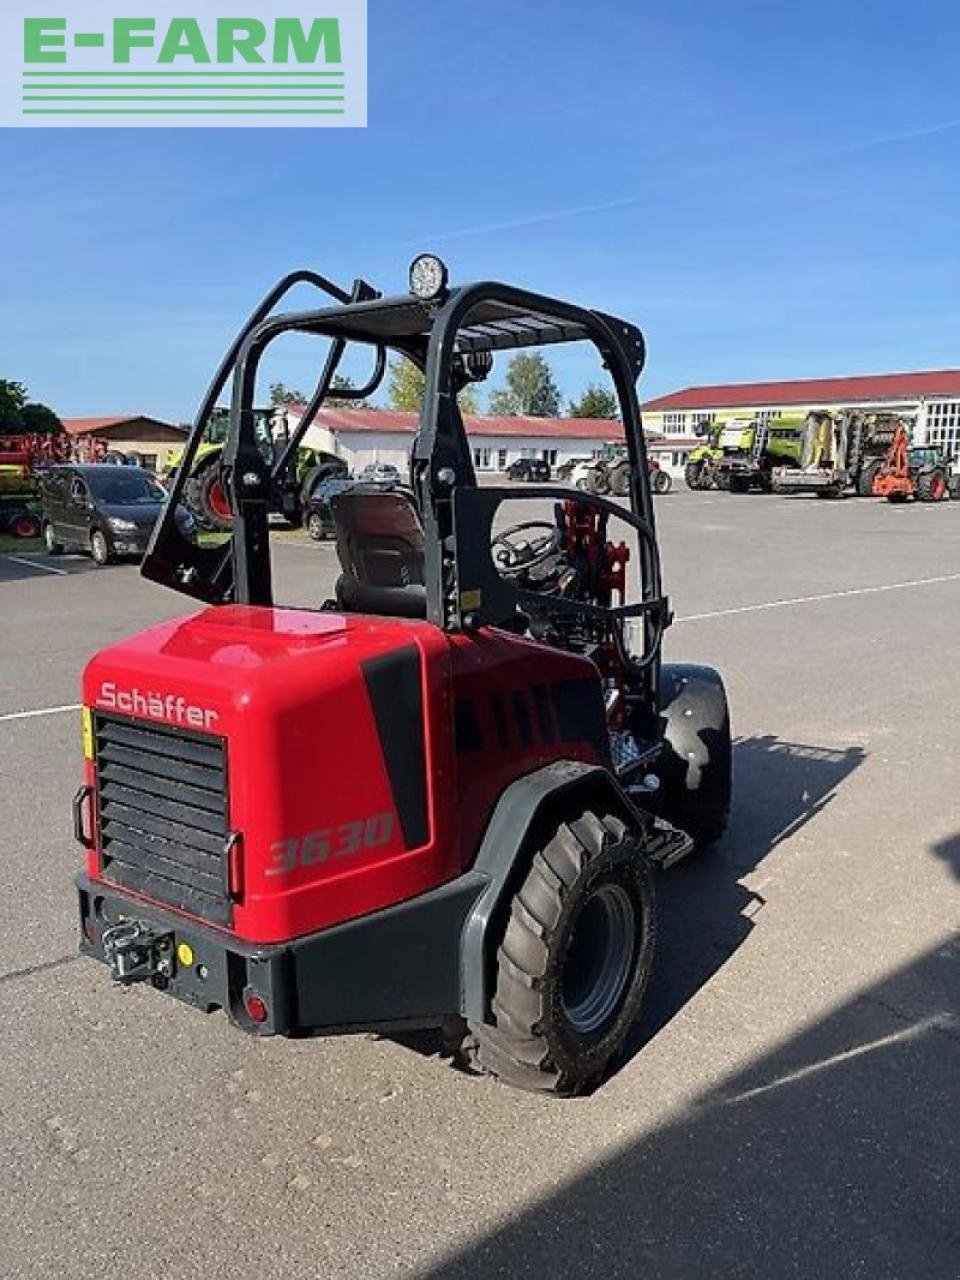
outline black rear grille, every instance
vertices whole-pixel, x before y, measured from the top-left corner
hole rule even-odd
[[[228,881],[227,851],[229,840],[225,744],[220,738],[99,715],[95,716],[98,822],[104,879],[217,924],[231,924],[232,910]]]

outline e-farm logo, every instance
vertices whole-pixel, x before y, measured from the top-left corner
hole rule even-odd
[[[2,125],[107,126],[363,126],[366,122],[366,0],[296,0],[249,0],[245,15],[235,0],[140,0],[144,7],[119,0],[59,0],[68,13],[57,14],[58,0],[3,0],[10,6],[0,24],[0,56],[6,63],[0,114]]]

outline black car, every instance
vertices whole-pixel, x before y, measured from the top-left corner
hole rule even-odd
[[[538,459],[522,458],[514,462],[508,467],[506,472],[508,479],[516,481],[539,482],[549,482],[551,478],[551,467],[545,460]]]
[[[42,473],[40,481],[41,521],[46,550],[53,555],[67,549],[89,552],[96,563],[101,566],[122,555],[142,555],[168,495],[151,474],[138,468],[104,464],[51,467]],[[196,530],[194,518],[185,508],[177,511],[177,521],[182,533],[192,538]]]
[[[400,488],[399,471],[395,477],[377,480],[367,478],[364,472],[359,479],[341,475],[333,476],[323,481],[315,488],[304,509],[304,524],[312,540],[321,541],[334,535],[335,531],[330,504],[332,498],[348,490],[357,489],[382,492]]]

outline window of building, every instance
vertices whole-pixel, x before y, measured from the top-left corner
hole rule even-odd
[[[781,410],[761,410],[756,415],[757,421],[762,425],[767,425],[781,416]]]
[[[960,401],[944,401],[927,404],[927,438],[930,443],[942,447],[952,454],[960,453]]]
[[[685,432],[687,421],[687,414],[684,412],[670,411],[663,414],[663,428],[665,432],[678,434]]]
[[[474,448],[474,461],[477,468],[482,470],[491,468],[492,451],[488,448]]]
[[[704,411],[698,411],[691,414],[691,422],[694,429],[698,427],[708,427],[712,425],[716,416],[714,412]]]
[[[552,467],[556,465],[558,453],[557,449],[545,449],[541,451],[542,460],[548,463]]]
[[[501,471],[505,470],[507,466],[508,451],[502,448],[497,451],[497,469]]]

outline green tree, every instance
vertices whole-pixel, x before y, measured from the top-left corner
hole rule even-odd
[[[27,389],[23,384],[15,381],[0,380],[0,429],[9,432],[15,432],[21,430],[21,417],[23,408],[27,398]]]
[[[336,394],[356,389],[356,384],[348,375],[335,374],[331,384],[331,389],[324,403],[325,407],[330,407],[344,409],[361,409],[370,407],[365,399],[359,400]]]
[[[45,433],[55,433],[63,429],[61,419],[45,405],[29,401],[27,387],[20,382],[0,379],[0,430],[10,434]]]
[[[50,433],[57,433],[63,431],[63,425],[60,419],[50,408],[43,404],[27,402],[24,406],[21,414],[22,432],[43,434]]]
[[[270,402],[272,406],[283,406],[305,404],[308,398],[299,390],[288,389],[282,382],[278,382],[270,384]]]
[[[418,413],[422,410],[425,384],[424,375],[412,361],[402,357],[391,363],[389,369],[388,394],[391,408],[408,412]],[[458,404],[463,415],[476,415],[479,409],[477,390],[474,385],[468,385],[459,392]]]
[[[557,417],[562,411],[561,395],[550,368],[544,357],[538,353],[519,353],[511,359],[506,372],[505,386],[494,391],[490,399],[490,409],[493,414],[504,416],[522,415],[540,417]]]
[[[614,419],[619,417],[619,405],[616,395],[608,389],[598,384],[590,384],[577,401],[571,401],[569,408],[570,417],[581,418]]]

